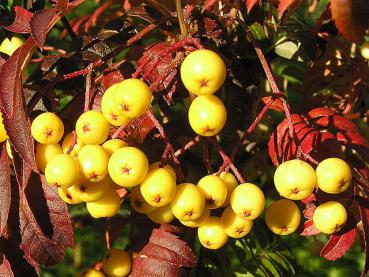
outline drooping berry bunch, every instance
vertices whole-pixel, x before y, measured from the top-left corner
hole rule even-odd
[[[267,209],[265,217],[267,225],[272,232],[281,235],[287,235],[295,232],[299,225],[301,218],[299,208],[292,200],[302,200],[310,196],[316,188],[326,193],[333,194],[342,193],[348,189],[352,180],[352,173],[350,167],[344,160],[337,158],[328,158],[319,163],[315,171],[310,164],[301,160],[290,160],[283,163],[277,168],[274,177],[275,186],[280,195],[286,199],[279,200],[275,202]],[[318,206],[314,212],[313,217],[313,221],[316,228],[322,233],[331,234],[340,231],[347,221],[347,212],[344,206],[340,203],[336,201],[328,201]]]

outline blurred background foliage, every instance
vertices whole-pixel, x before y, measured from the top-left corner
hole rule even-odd
[[[320,276],[337,277],[358,276],[364,263],[364,253],[359,239],[355,242],[355,246],[340,260],[332,262],[319,257],[320,251],[327,241],[327,236],[321,235],[314,237],[302,237],[297,234],[285,237],[278,237],[269,232],[262,218],[255,221],[253,232],[240,241],[230,240],[226,247],[216,251],[201,248],[199,242],[189,235],[188,241],[192,243],[198,258],[198,267],[189,272],[189,276],[213,276],[217,277],[234,276]],[[315,47],[318,42],[311,36],[309,31],[313,26],[327,4],[329,0],[321,0],[314,13],[307,12],[311,1],[307,1],[294,13],[286,24],[276,32],[270,32],[258,23],[254,23],[251,28],[266,54],[273,57],[272,68],[293,109],[299,111],[304,109],[303,94],[303,85],[308,61],[311,61],[316,54]],[[75,249],[67,249],[65,260],[61,263],[54,267],[42,269],[41,276],[45,277],[60,276],[75,276],[85,268],[92,266],[106,255],[105,238],[105,220],[92,220],[83,204],[69,207],[74,226],[75,236]],[[271,188],[272,176],[274,169],[267,154],[267,145],[260,144],[257,153],[251,153],[253,159],[249,157],[243,164],[242,172],[248,181],[255,182],[262,186]],[[282,119],[279,113],[270,111],[265,119],[259,125],[252,139],[258,142],[265,142],[269,137],[272,130]],[[69,36],[59,39],[60,34],[63,30],[63,25],[59,22],[48,36],[48,43],[69,51],[73,49],[74,45]],[[71,20],[93,12],[98,5],[95,0],[88,0],[66,17]],[[130,227],[128,223],[113,246],[125,248],[129,245]],[[0,5],[1,14],[8,13],[13,5],[21,5],[23,0],[1,0]],[[239,58],[251,64],[258,62],[253,51],[251,50]],[[70,96],[61,94],[60,110],[71,100]],[[128,199],[121,209],[121,216],[128,216],[129,207]],[[369,135],[367,124],[358,122],[364,134],[368,139]],[[147,45],[157,41],[156,36],[146,38],[142,45]],[[269,200],[277,198],[275,192],[267,189],[267,195]],[[172,110],[181,112],[182,108],[180,104]],[[369,110],[369,95],[366,104]],[[6,35],[2,29],[0,36]],[[109,9],[103,16],[108,16]],[[125,52],[119,57],[124,58]],[[261,83],[259,90],[263,90]],[[254,112],[258,107],[253,107]]]

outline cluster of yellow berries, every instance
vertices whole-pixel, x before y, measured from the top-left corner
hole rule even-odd
[[[83,271],[78,277],[104,277],[107,275],[110,277],[123,277],[128,275],[131,270],[131,258],[129,254],[125,251],[118,249],[112,248],[109,253],[105,258],[102,263],[101,271],[93,268],[88,268]]]
[[[267,225],[272,232],[281,235],[287,235],[292,233],[298,228],[301,218],[299,208],[292,200],[302,200],[310,196],[315,188],[317,187],[326,193],[335,194],[341,193],[348,189],[352,180],[352,173],[350,167],[344,160],[337,158],[328,158],[319,163],[315,171],[309,163],[297,159],[284,162],[277,169],[274,176],[274,180],[275,186],[280,195],[286,199],[279,200],[273,203],[266,211],[265,218]],[[339,231],[346,224],[347,218],[347,212],[344,206],[340,203],[336,201],[329,201],[318,206],[313,215],[313,221],[316,228],[322,233],[331,234]]]

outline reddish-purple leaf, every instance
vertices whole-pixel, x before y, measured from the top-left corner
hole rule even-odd
[[[57,0],[56,3],[55,8],[58,12],[59,11],[65,12],[67,10],[68,6],[68,0]]]
[[[184,14],[186,18],[188,18],[192,12],[194,9],[195,11],[195,9],[199,2],[199,0],[189,0],[185,8],[185,10]]]
[[[204,35],[210,39],[218,39],[223,31],[219,24],[218,25],[217,21],[211,18],[205,17],[204,20],[205,33]]]
[[[55,13],[55,9],[51,8],[47,9],[41,10],[35,13],[30,22],[31,30],[31,34],[35,41],[38,47],[41,49],[43,48],[46,38],[48,30],[49,24],[50,24]]]
[[[340,32],[346,39],[354,42],[358,42],[362,40],[369,25],[369,6],[367,1],[361,0],[331,0],[331,7],[332,17],[335,21],[337,28]]]
[[[129,130],[130,130],[129,135],[129,139],[135,141],[139,144],[142,144],[147,135],[155,128],[154,124],[147,114],[145,114],[140,117],[131,121],[128,126]]]
[[[312,219],[308,219],[304,224],[304,228],[302,233],[300,234],[303,236],[307,236],[316,235],[320,233],[320,232],[315,226]]]
[[[369,207],[366,199],[359,198],[359,207],[360,215],[363,226],[362,233],[364,242],[365,252],[365,262],[363,270],[361,276],[366,276],[368,272],[369,268]]]
[[[19,154],[33,170],[37,171],[34,153],[34,142],[30,130],[30,124],[24,108],[24,98],[22,90],[22,73],[24,68],[31,56],[31,53],[34,47],[34,43],[32,39],[30,39],[12,55],[1,68],[0,73],[0,98],[3,111],[3,120],[12,145]]]
[[[296,0],[280,0],[278,6],[278,17],[281,18],[282,18],[283,15],[288,8],[296,2]]]
[[[307,203],[309,204],[306,204],[306,207],[303,212],[305,218],[308,219],[312,219],[313,215],[314,212],[316,208],[315,204],[311,203]]]
[[[255,5],[260,1],[258,0],[245,0],[245,4],[247,8],[247,13],[251,13],[250,12]]]
[[[143,256],[136,257],[133,261],[132,271],[130,275],[132,277],[140,277],[144,276],[157,277],[181,277],[184,273],[182,269],[171,264],[151,258]]]
[[[284,109],[282,101],[279,99],[273,99],[273,97],[272,96],[262,97],[262,103],[263,101],[264,105],[268,105],[270,101],[274,101],[273,102],[270,107],[270,109],[281,112],[284,112]]]
[[[14,16],[12,21],[7,23],[3,28],[7,29],[9,31],[16,33],[21,33],[25,34],[30,32],[30,21],[33,15],[33,13],[19,6],[15,6],[14,9]]]
[[[322,250],[320,254],[323,257],[327,259],[332,261],[336,260],[340,258],[349,250],[353,243],[355,239],[356,235],[356,226],[354,226],[344,233],[342,234],[335,234],[331,235],[330,239]]]
[[[0,214],[0,237],[3,232],[4,228],[5,228],[7,223],[10,206],[11,200],[11,188],[10,171],[9,160],[5,145],[3,142],[0,146],[0,152],[1,150],[0,159]]]

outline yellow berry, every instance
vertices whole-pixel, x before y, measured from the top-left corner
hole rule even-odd
[[[175,195],[176,191],[176,178],[167,170],[163,168],[158,168],[150,171],[147,174],[140,186],[141,193],[144,198],[151,206],[158,207],[162,207],[167,205],[171,202]]]
[[[180,220],[195,220],[199,218],[203,213],[205,206],[205,200],[203,195],[198,187],[193,184],[189,183],[183,183],[177,186],[177,187],[175,196],[171,203],[172,213],[173,211],[174,216]]]
[[[148,160],[146,156],[142,151],[137,148],[133,147],[124,147],[114,152],[110,158],[108,166],[110,176],[115,183],[123,187],[133,187],[141,183],[146,176],[148,169],[149,165]]]
[[[65,154],[68,152],[69,148],[73,142],[74,136],[74,132],[70,132],[64,139],[62,145],[62,149]],[[81,149],[85,144],[77,137],[76,139],[76,143],[73,147],[70,153],[70,154],[72,157],[76,157]]]
[[[105,150],[108,153],[109,157],[116,151],[121,148],[128,146],[128,144],[124,141],[120,139],[110,139],[112,140],[108,140],[103,143],[102,146]]]
[[[230,201],[233,211],[239,216],[244,219],[252,220],[258,217],[263,211],[265,204],[265,197],[263,193],[259,187],[253,184],[249,183],[244,183],[236,187],[232,193]]]
[[[84,112],[78,119],[76,123],[76,132],[79,139],[85,144],[100,144],[105,141],[109,134],[110,128],[109,124],[101,112],[90,110],[91,111]]]
[[[78,165],[74,158],[68,155],[64,154],[59,154],[51,159],[48,163],[45,169],[45,176],[46,180],[49,185],[54,185],[63,188],[67,188],[75,184],[78,180],[79,172]]]
[[[213,136],[219,133],[224,126],[226,122],[227,116],[227,112],[225,107],[223,103],[220,99],[213,95],[205,95],[196,97],[194,101],[191,103],[188,114],[190,124],[193,130],[198,134],[202,136]]]
[[[102,272],[97,270],[93,268],[88,268],[84,270],[77,276],[80,277],[105,277],[105,276]]]
[[[0,113],[0,143],[3,142],[8,139],[8,136],[6,132],[5,127],[3,123],[3,119],[1,111]]]
[[[296,231],[300,223],[301,218],[300,211],[297,205],[292,201],[287,199],[284,199],[273,202],[266,211],[265,216],[265,220],[268,227],[272,232],[278,235],[288,235]]]
[[[121,204],[119,195],[118,194],[114,189],[110,188],[104,193],[104,194],[101,198],[94,202],[87,202],[86,205],[87,209],[91,216],[95,218],[110,217],[114,216],[119,210]]]
[[[20,47],[24,44],[24,43],[23,39],[19,38],[20,37],[13,36],[10,40],[7,38],[4,39],[0,45],[0,52],[2,52],[10,56]]]
[[[130,120],[128,117],[116,111],[114,100],[114,96],[116,91],[119,86],[119,84],[114,84],[106,90],[102,98],[101,103],[101,109],[103,114],[105,118],[111,125],[116,126],[126,125]]]
[[[194,220],[185,221],[181,220],[180,221],[184,226],[191,227],[193,228],[198,227],[204,224],[210,216],[210,210],[205,208],[201,216],[198,218]]]
[[[127,79],[119,83],[115,91],[114,97],[115,109],[118,114],[122,114],[129,118],[136,118],[144,114],[149,108],[151,103],[152,97],[152,93],[150,89],[146,84],[146,83],[138,79]]]
[[[154,169],[163,168],[167,170],[176,178],[177,178],[175,170],[168,164],[165,164],[165,165],[161,167],[160,164],[162,163],[158,162],[157,162],[150,164],[149,169],[149,171],[150,171]]]
[[[63,136],[64,132],[64,126],[62,120],[58,116],[53,113],[49,112],[45,112],[36,117],[33,121],[31,127],[31,132],[34,139],[38,142],[42,144],[53,144],[58,143]]]
[[[78,204],[82,202],[82,201],[79,197],[80,193],[75,189],[76,184],[72,186],[65,189],[63,188],[59,188],[58,191],[59,196],[62,200],[68,204]]]
[[[108,165],[109,157],[103,147],[99,145],[84,145],[80,151],[77,158],[80,166],[81,175],[88,180],[92,182],[99,182],[105,179],[108,174]]]
[[[9,141],[8,139],[6,142],[6,147],[7,153],[11,160],[13,159],[13,156],[10,142]]]
[[[165,206],[157,208],[153,211],[147,214],[148,218],[155,223],[160,224],[165,224],[169,223],[174,220],[174,216],[171,209],[170,205],[166,205],[168,206]]]
[[[110,277],[123,277],[128,275],[131,270],[131,258],[129,254],[125,251],[118,249],[114,248],[110,250],[110,251],[106,258],[103,260],[102,267],[103,271]]]
[[[352,173],[350,167],[344,160],[337,158],[328,158],[319,163],[318,167],[316,169],[317,182],[319,189],[325,192],[329,193],[333,193],[335,194],[343,192],[350,186],[352,179]]]
[[[313,191],[315,187],[316,183],[316,175],[314,170],[310,164],[301,160],[296,159],[287,161],[279,165],[275,172],[274,179],[275,186],[280,195],[286,198],[293,200],[301,200],[309,196]]]
[[[208,175],[202,178],[201,178],[199,182],[198,181],[198,186],[200,190],[203,194],[205,199],[206,208],[209,209],[214,209],[218,208],[222,206],[226,198],[227,194],[227,188],[225,184],[221,178],[215,175]]]
[[[110,182],[109,178],[105,178],[105,179],[99,182],[91,182],[87,180],[81,180],[81,182],[72,186],[74,189],[78,194],[81,201],[86,202],[94,202],[98,200],[104,196],[105,192],[109,190],[110,188]]]
[[[251,230],[253,225],[253,221],[241,218],[235,214],[230,206],[223,211],[221,218],[222,223],[223,227],[224,230],[227,235],[233,238],[239,238],[243,237],[248,234]]]
[[[131,205],[135,211],[136,211],[139,213],[146,214],[150,213],[156,209],[157,208],[150,205],[150,204],[146,202],[141,193],[140,188],[141,187],[137,186],[133,188],[130,195],[131,201]]]
[[[361,51],[360,51],[363,58],[367,60],[369,60],[369,41],[367,41],[363,43],[361,47]]]
[[[223,84],[225,80],[226,76],[226,67],[221,57],[216,53],[210,50],[205,49],[201,49],[193,52],[186,57],[182,64],[180,72],[182,81],[185,87],[191,92],[198,95],[203,95],[212,94],[216,92]]]
[[[61,147],[58,143],[54,144],[38,144],[36,148],[36,162],[38,169],[42,172],[44,172],[47,164],[51,159],[57,155],[58,155],[63,153]]]
[[[236,178],[232,173],[228,172],[222,172],[219,177],[221,178],[227,187],[227,196],[222,206],[223,207],[225,207],[229,205],[230,203],[230,198],[233,191],[236,187],[238,184],[238,182]]]
[[[332,234],[340,231],[347,221],[347,212],[344,206],[338,202],[334,201],[330,201],[325,203],[318,206],[314,212],[313,217],[313,221],[316,228],[321,232],[327,234]]]
[[[210,216],[205,222],[205,223],[198,228],[198,237],[201,244],[205,247],[211,249],[218,249],[225,245],[228,240],[228,237],[223,228],[222,222],[220,218],[218,217]]]

